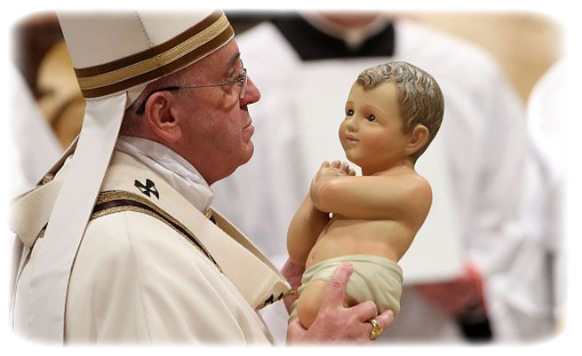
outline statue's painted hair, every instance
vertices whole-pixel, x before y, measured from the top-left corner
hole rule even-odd
[[[371,89],[385,82],[395,82],[398,92],[398,100],[400,115],[404,121],[404,131],[409,132],[420,123],[429,130],[429,139],[426,145],[414,155],[414,160],[424,153],[438,132],[444,115],[444,99],[439,85],[431,75],[419,68],[406,62],[394,61],[365,69],[358,77],[357,82],[367,89]]]

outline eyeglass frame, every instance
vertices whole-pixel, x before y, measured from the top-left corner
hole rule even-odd
[[[182,89],[193,89],[200,88],[217,87],[221,86],[241,84],[242,88],[239,97],[240,99],[244,98],[246,90],[247,82],[247,70],[243,65],[242,69],[243,73],[235,80],[209,84],[201,85],[196,85],[174,86],[160,88],[156,89],[149,93],[140,106],[137,110],[136,114],[140,115],[144,114],[145,110],[145,106],[150,97],[155,93],[163,91],[172,91]]]

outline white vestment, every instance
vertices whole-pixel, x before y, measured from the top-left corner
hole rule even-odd
[[[524,217],[530,238],[526,249],[521,252],[523,262],[516,265],[506,277],[499,280],[500,287],[508,288],[519,283],[524,286],[517,290],[512,287],[513,298],[528,299],[528,312],[521,320],[508,317],[514,311],[502,305],[494,310],[507,321],[503,326],[508,344],[515,355],[535,355],[540,350],[547,351],[543,355],[556,353],[554,342],[554,325],[546,320],[553,318],[571,319],[571,331],[582,330],[580,310],[582,306],[579,287],[574,289],[564,307],[560,308],[568,293],[570,273],[576,275],[577,285],[580,280],[580,266],[574,271],[574,258],[582,257],[582,223],[580,217],[582,213],[582,102],[580,98],[582,91],[582,51],[578,51],[555,63],[536,84],[530,95],[527,111],[528,131],[538,174],[536,180],[528,180],[529,198],[524,210]],[[582,342],[582,333],[572,336],[572,342]]]
[[[498,281],[505,273],[517,251],[527,244],[517,213],[523,182],[523,169],[526,157],[526,132],[523,108],[518,97],[493,61],[478,48],[448,36],[442,35],[409,21],[400,19],[394,23],[396,37],[393,57],[350,58],[303,61],[272,23],[263,23],[236,38],[249,75],[262,93],[262,99],[250,109],[256,131],[254,136],[255,154],[249,163],[241,167],[230,177],[214,185],[216,196],[214,205],[239,226],[279,267],[287,260],[286,235],[290,221],[306,194],[315,171],[305,171],[304,161],[315,152],[318,144],[331,141],[338,145],[337,131],[344,116],[344,106],[350,87],[363,69],[391,60],[405,60],[431,73],[440,85],[445,97],[445,116],[438,137],[444,144],[447,159],[441,164],[450,176],[454,200],[454,213],[458,217],[464,260],[475,264],[484,277],[489,315],[493,328],[505,332],[494,335],[498,339],[521,339],[519,328],[505,328],[506,319],[497,318],[496,311],[509,309],[521,314],[521,305],[529,303],[509,298]],[[455,322],[409,287],[404,289],[400,316],[383,339],[396,340],[448,341],[462,338]],[[313,126],[323,121],[322,112],[316,108],[323,105],[334,108],[325,122],[336,122],[329,129],[329,137],[301,138],[299,132],[305,132],[305,116]],[[280,306],[278,311],[265,320],[281,340],[284,336],[286,315]],[[327,157],[329,161],[345,157]]]
[[[0,55],[0,168],[0,206],[15,196],[24,192],[34,186],[59,156],[61,149],[50,128],[46,123],[23,79],[14,66],[7,59]],[[0,320],[4,320],[4,314],[6,302],[12,245],[14,237],[12,233],[0,229]]]
[[[67,297],[65,325],[65,341],[69,343],[163,343],[167,342],[253,344],[273,343],[272,336],[256,311],[280,298],[288,289],[287,282],[255,247],[218,213],[210,211],[216,224],[195,207],[162,178],[143,163],[124,152],[116,151],[101,189],[101,193],[77,254],[71,275]],[[26,303],[36,291],[30,276],[35,267],[35,256],[44,252],[42,233],[54,194],[67,172],[66,165],[54,179],[18,201],[14,207],[16,214],[11,225],[25,246],[18,278],[14,303],[14,327],[16,332],[26,335],[28,324],[35,319]],[[18,219],[25,212],[30,219]]]
[[[562,247],[563,242],[560,238],[563,234],[560,210],[563,204],[565,179],[568,168],[566,152],[568,148],[564,139],[566,136],[571,97],[570,86],[576,79],[575,75],[569,75],[573,67],[571,61],[566,58],[555,63],[538,81],[534,87],[529,98],[527,110],[528,120],[528,128],[531,133],[531,143],[534,148],[533,152],[536,156],[539,167],[542,173],[544,187],[538,190],[543,192],[543,197],[531,197],[526,203],[527,207],[540,217],[531,223],[531,232],[537,232],[536,238],[548,245],[548,249],[556,254]]]

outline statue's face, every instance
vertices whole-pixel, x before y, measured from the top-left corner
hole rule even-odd
[[[366,91],[363,86],[356,82],[352,87],[345,108],[345,118],[340,126],[339,133],[341,143],[348,159],[362,168],[362,172],[370,174],[390,168],[406,157],[405,148],[408,141],[408,135],[403,132],[403,121],[400,116],[397,98],[398,93],[396,85],[392,82],[386,82]]]

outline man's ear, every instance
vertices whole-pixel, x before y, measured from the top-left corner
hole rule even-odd
[[[173,106],[175,105],[175,97],[170,92],[164,91],[153,93],[147,101],[145,107],[144,117],[147,121],[153,133],[161,139],[169,143],[174,143],[180,140],[182,136],[181,118],[180,118],[177,110],[173,110]]]
[[[421,150],[428,143],[429,137],[429,131],[426,126],[421,124],[417,124],[412,131],[409,137],[408,144],[406,148],[406,152],[409,156]]]

